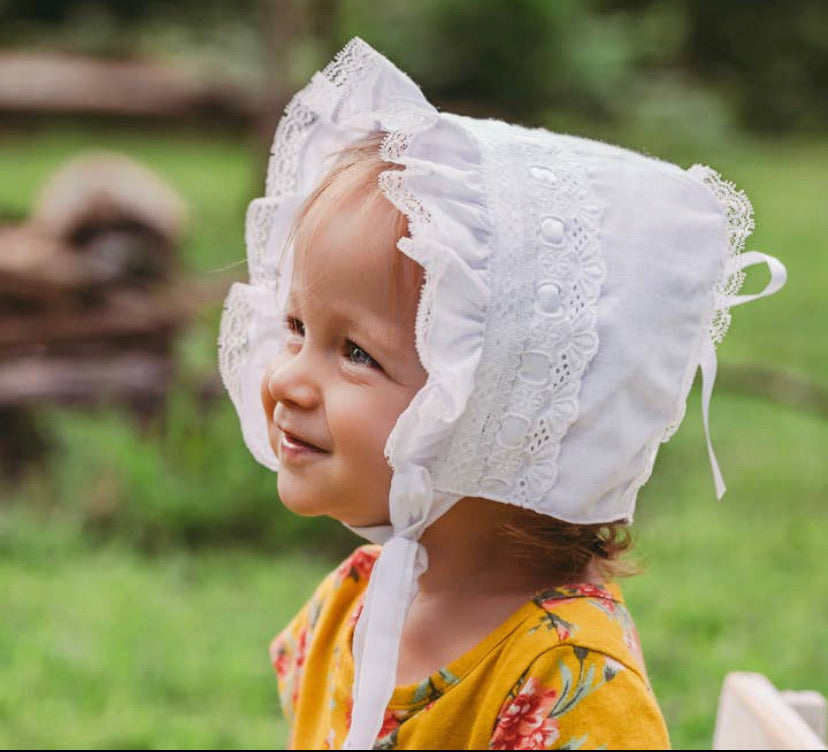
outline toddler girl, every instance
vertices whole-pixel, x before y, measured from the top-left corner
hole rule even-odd
[[[220,365],[248,445],[259,462],[277,470],[282,502],[298,514],[333,516],[375,544],[361,547],[327,578],[270,648],[294,748],[525,749],[592,747],[645,749],[669,747],[667,731],[649,684],[634,626],[617,584],[637,493],[650,474],[659,444],[679,426],[695,371],[702,367],[705,428],[715,370],[715,348],[729,324],[729,307],[777,291],[785,281],[784,266],[765,254],[740,252],[752,225],[748,200],[706,167],[685,170],[620,148],[539,130],[436,112],[412,81],[362,41],[355,38],[290,104],[276,134],[265,197],[250,204],[247,240],[251,284],[233,286],[222,323]],[[737,295],[747,265],[767,263],[772,280],[758,296]],[[718,495],[725,490],[708,437]]]

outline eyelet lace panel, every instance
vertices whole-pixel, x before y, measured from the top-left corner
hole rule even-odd
[[[553,143],[525,129],[525,139],[515,146],[511,135],[488,155],[488,191],[498,216],[493,223],[499,234],[493,241],[501,247],[491,270],[492,304],[487,313],[485,347],[476,379],[476,391],[455,431],[451,445],[436,473],[435,486],[459,493],[484,491],[487,497],[535,508],[556,482],[561,439],[578,414],[578,397],[583,374],[598,349],[596,304],[607,272],[599,247],[601,210],[582,165],[572,156],[561,139]],[[492,122],[485,142],[497,142],[498,123]],[[521,197],[517,203],[508,197]]]

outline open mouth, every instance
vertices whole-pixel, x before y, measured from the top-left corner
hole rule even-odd
[[[292,451],[311,451],[321,453],[325,453],[325,450],[315,445],[303,440],[296,436],[286,431],[282,431],[282,443],[285,448]]]

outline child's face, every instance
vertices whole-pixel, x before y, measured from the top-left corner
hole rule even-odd
[[[415,349],[414,325],[421,275],[415,284],[402,285],[393,259],[397,252],[384,232],[370,231],[387,223],[387,208],[378,206],[360,217],[348,203],[323,220],[310,248],[301,230],[297,235],[293,277],[286,315],[290,333],[285,347],[263,379],[262,396],[270,442],[280,461],[278,488],[282,502],[294,512],[305,515],[327,515],[353,526],[387,524],[391,470],[383,455],[386,440],[397,419],[427,378]]]

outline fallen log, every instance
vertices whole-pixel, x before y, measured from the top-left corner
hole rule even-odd
[[[174,67],[146,61],[120,61],[97,59],[74,53],[13,51],[0,54],[0,110],[13,113],[60,113],[67,112],[114,115],[170,117],[209,114],[214,117],[224,115],[235,120],[251,120],[261,109],[260,96],[230,80],[202,79]]]
[[[153,355],[143,351],[134,351],[105,358],[74,357],[30,357],[0,364],[0,407],[39,406],[45,401],[62,404],[103,404],[113,402],[126,403],[144,410],[164,400],[172,374],[172,364],[168,357]]]

